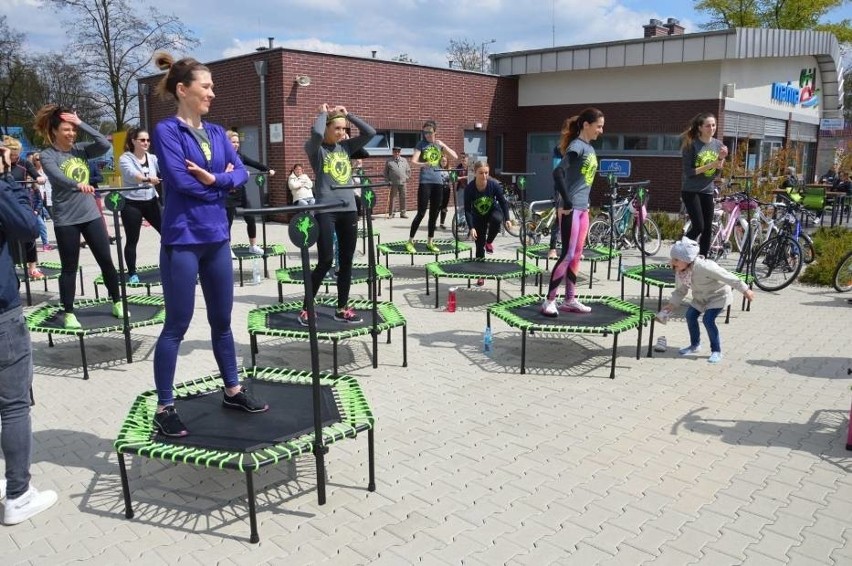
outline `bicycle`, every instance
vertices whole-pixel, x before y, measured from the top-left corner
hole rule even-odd
[[[743,251],[749,227],[749,223],[742,213],[746,210],[759,210],[760,203],[742,192],[738,192],[723,197],[714,199],[715,204],[714,213],[711,229],[711,241],[707,256],[708,259],[718,259],[726,256],[732,249],[732,237],[737,251]],[[752,243],[760,243],[760,223],[756,217],[752,217]],[[691,220],[687,218],[684,223],[683,230],[684,235],[691,230]]]
[[[835,289],[839,292],[849,292],[852,288],[852,249],[840,260],[833,274],[832,281]]]
[[[590,225],[587,238],[589,247],[602,246],[610,247],[610,238],[612,238],[612,247],[619,249],[631,248],[635,246],[641,250],[644,255],[653,255],[659,251],[662,241],[659,227],[647,214],[647,191],[648,181],[637,183],[620,183],[611,179],[612,203],[604,207],[597,220]],[[627,188],[627,193],[621,197],[617,197],[618,188]],[[642,228],[640,242],[640,223]]]
[[[778,291],[788,286],[796,279],[802,268],[804,261],[803,247],[799,244],[799,239],[802,233],[798,217],[800,213],[811,214],[793,201],[775,203],[776,211],[783,210],[783,215],[777,225],[777,234],[767,239],[759,245],[753,255],[750,271],[757,286],[766,291]]]
[[[549,239],[552,232],[555,228],[556,222],[557,210],[553,200],[531,201],[528,208],[530,213],[529,218],[526,223],[526,245],[530,246],[539,244],[543,238]]]

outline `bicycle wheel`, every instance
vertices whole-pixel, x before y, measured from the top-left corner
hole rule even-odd
[[[509,220],[510,226],[506,230],[512,237],[520,237],[521,228],[521,224],[525,219],[530,220],[531,216],[528,205],[518,202],[509,205]]]
[[[783,235],[768,240],[759,246],[754,255],[752,266],[752,273],[756,285],[761,289],[767,291],[778,291],[792,283],[798,275],[802,267],[803,261],[801,248],[793,238]]]
[[[802,250],[804,264],[811,264],[815,259],[815,251],[812,240],[809,235],[803,233],[798,236],[798,242]]]
[[[610,243],[610,233],[611,227],[609,222],[604,220],[597,220],[589,226],[587,237],[587,243],[589,247],[600,246],[608,247]],[[617,243],[617,238],[613,240],[613,246],[615,247]]]
[[[839,292],[847,292],[852,290],[852,251],[849,251],[839,263],[833,275],[833,284],[835,289]]]
[[[463,240],[467,238],[468,227],[466,221],[463,217],[461,221],[461,226],[459,226],[459,222],[458,215],[455,215],[452,220],[451,228],[454,238],[459,241]],[[459,235],[460,229],[463,235]]]
[[[642,241],[640,242],[640,235],[638,229],[638,225],[634,224],[634,242],[642,251],[646,255],[652,255],[657,253],[661,246],[661,236],[659,228],[656,224],[650,217],[646,217],[642,227]]]

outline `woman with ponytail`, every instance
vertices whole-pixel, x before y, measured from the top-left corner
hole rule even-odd
[[[555,190],[560,200],[557,210],[562,242],[561,253],[552,271],[548,293],[541,307],[542,314],[549,317],[558,317],[559,311],[571,313],[589,313],[591,308],[581,303],[575,296],[577,274],[589,225],[590,192],[597,170],[597,160],[595,151],[591,144],[603,133],[604,117],[600,110],[590,107],[568,120],[563,127],[559,148],[563,158],[553,172]],[[559,288],[564,280],[566,288],[563,302],[557,306],[556,301]]]
[[[154,422],[159,431],[166,436],[180,437],[189,434],[174,408],[173,385],[180,344],[191,321],[195,303],[195,281],[199,280],[205,300],[208,321],[211,328],[212,350],[224,383],[223,407],[250,412],[264,412],[269,405],[251,396],[239,383],[231,318],[233,303],[233,278],[226,200],[230,191],[248,181],[248,175],[222,127],[202,120],[214,98],[212,77],[209,69],[193,58],[183,58],[175,62],[170,54],[158,53],[155,58],[156,65],[166,73],[157,86],[157,93],[164,98],[173,97],[177,104],[177,114],[158,123],[154,130],[157,156],[164,187],[164,205],[161,239],[160,264],[166,313],[165,323],[156,345],[154,360],[154,376],[158,399]]]

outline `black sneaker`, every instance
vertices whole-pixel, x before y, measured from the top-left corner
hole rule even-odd
[[[180,419],[173,405],[169,405],[161,412],[154,415],[154,424],[159,432],[165,436],[172,437],[183,437],[188,435],[186,428]]]
[[[241,387],[241,389],[237,394],[230,396],[225,392],[223,395],[223,407],[241,410],[252,413],[264,412],[268,410],[268,404],[251,396],[245,387]]]
[[[341,322],[354,323],[358,323],[362,322],[362,318],[350,307],[336,311],[334,316],[334,320]]]

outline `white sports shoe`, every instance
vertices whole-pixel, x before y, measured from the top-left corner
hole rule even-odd
[[[0,500],[1,500],[5,498],[6,488],[6,480],[4,479],[0,479]]]
[[[264,250],[258,246],[256,245],[253,245],[249,246],[248,250],[251,254],[258,255],[262,255],[264,254]]]
[[[553,301],[545,299],[541,306],[540,312],[545,316],[554,318],[558,317],[558,311],[556,306],[556,302],[554,299]]]
[[[58,498],[56,492],[49,490],[42,492],[30,485],[28,490],[18,498],[12,499],[7,499],[5,505],[3,523],[7,525],[13,525],[21,523],[27,520],[55,504]]]
[[[591,312],[592,308],[582,304],[578,299],[575,298],[569,301],[564,301],[559,305],[558,310],[562,312],[575,313],[587,313]]]

